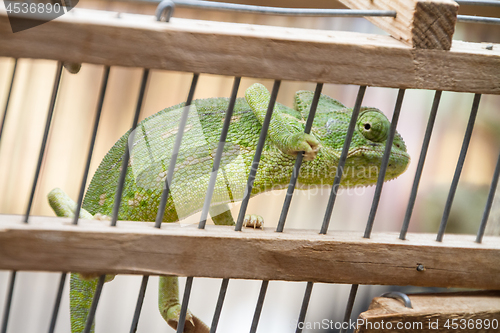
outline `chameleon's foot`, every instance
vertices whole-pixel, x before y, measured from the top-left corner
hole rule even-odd
[[[102,274],[96,273],[78,273],[78,277],[82,279],[82,280],[89,281],[99,278]],[[107,282],[112,281],[115,277],[115,275],[113,274],[107,274],[105,278],[105,282]]]
[[[256,229],[258,228],[261,229],[263,228],[264,222],[263,218],[259,215],[254,215],[246,214],[243,220],[243,225],[244,227],[248,227]]]
[[[289,154],[296,156],[298,152],[303,151],[304,155],[303,160],[305,161],[309,161],[313,160],[316,156],[319,150],[320,146],[319,142],[313,135],[304,133],[297,133],[291,137],[290,143],[290,147]]]
[[[95,220],[99,220],[103,221],[105,220],[110,221],[111,219],[111,217],[109,216],[98,213],[96,214],[95,214],[93,219]]]
[[[186,314],[184,329],[184,333],[208,333],[210,330],[208,326],[204,323],[199,318],[195,316],[188,310]],[[179,316],[181,311],[181,305],[179,304],[169,308],[165,318],[169,326],[175,329],[177,329],[178,324],[179,320]]]

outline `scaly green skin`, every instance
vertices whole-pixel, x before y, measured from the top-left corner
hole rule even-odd
[[[298,179],[297,188],[302,189],[332,184],[352,111],[337,101],[322,94],[310,136],[303,133],[313,94],[306,91],[299,91],[295,98],[295,110],[276,104],[252,191],[252,196],[266,191],[285,188],[288,184],[297,152],[306,151]],[[101,163],[90,184],[82,206],[92,214],[111,215],[115,192],[118,182],[124,150],[129,146],[133,147],[118,218],[122,220],[155,221],[159,203],[183,104],[165,109],[139,123],[132,142],[127,133],[112,147]],[[177,162],[163,221],[173,222],[199,211],[203,206],[213,161],[229,100],[223,97],[192,101],[196,109],[189,112],[200,121],[188,121]],[[247,89],[245,99],[237,99],[213,196],[211,213],[223,211],[227,203],[242,200],[260,132],[270,98],[269,93],[263,85],[256,84]],[[375,185],[390,125],[389,121],[379,110],[372,108],[362,108],[350,147],[341,186],[364,186]],[[160,280],[160,310],[164,318],[171,324],[177,314],[179,307],[176,278],[170,277]],[[405,171],[410,159],[401,136],[397,133],[392,148],[385,180],[393,179]],[[81,292],[85,288],[92,290],[93,281],[85,281],[77,278],[78,285],[72,286],[72,293],[83,308],[88,308],[93,293]],[[73,332],[78,332],[87,315],[79,310],[79,315],[72,318]],[[233,224],[229,213],[213,217],[215,224]],[[187,326],[195,319],[189,315]]]

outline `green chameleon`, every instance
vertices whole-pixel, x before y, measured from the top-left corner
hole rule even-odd
[[[297,153],[303,151],[304,159],[297,182],[298,190],[332,184],[352,111],[337,101],[323,94],[320,99],[310,135],[303,132],[314,93],[301,90],[295,94],[294,109],[276,104],[251,195],[287,187]],[[177,127],[184,105],[180,104],[163,110],[141,122],[132,136],[130,131],[120,138],[105,156],[93,177],[85,196],[81,218],[96,219],[111,214],[124,151],[130,148],[130,158],[118,220],[154,221],[178,129]],[[229,100],[225,97],[196,100],[192,103],[177,162],[163,221],[174,222],[201,210],[204,202],[213,162]],[[247,181],[260,132],[271,95],[263,85],[255,84],[246,90],[246,96],[236,101],[209,212],[215,224],[233,225],[234,222],[227,204],[244,198]],[[391,122],[377,108],[363,107],[360,112],[347,159],[341,186],[366,186],[375,184]],[[73,333],[83,331],[97,281],[96,276],[72,274],[70,284],[71,327]],[[159,307],[161,314],[171,327],[176,328],[180,311],[177,277],[160,277]],[[410,159],[401,135],[395,135],[385,180],[393,179],[405,171]],[[76,205],[63,191],[56,189],[49,193],[49,202],[58,216],[72,217]],[[196,317],[188,312],[185,324],[185,332],[194,331],[193,325],[208,333],[208,328]],[[260,216],[246,216],[247,226],[260,227],[262,223]]]

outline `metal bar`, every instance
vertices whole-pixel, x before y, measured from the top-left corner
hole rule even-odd
[[[17,68],[18,60],[16,57],[14,64],[13,70],[12,71],[11,80],[6,100],[5,106],[5,110],[2,118],[2,122],[0,124],[0,142],[2,141],[1,140],[6,119],[9,105],[12,92],[13,88],[14,80]]]
[[[105,280],[105,276],[104,274],[99,277],[99,278],[94,295],[90,309],[86,320],[85,327],[83,333],[90,333],[92,326],[94,321],[95,315],[100,297]]]
[[[173,14],[175,7],[175,3],[174,5],[173,1],[167,0],[161,0],[155,12],[155,14],[157,21],[160,21],[169,22]]]
[[[264,121],[262,125],[260,134],[250,172],[247,183],[246,192],[245,190],[246,195],[243,199],[240,208],[239,213],[236,224],[235,231],[241,231],[245,214],[251,194],[252,189],[256,174],[259,164],[261,155],[265,142],[274,107],[281,82],[280,80],[275,80],[274,83],[268,107]]]
[[[177,156],[181,142],[189,111],[189,105],[191,105],[194,95],[195,90],[199,77],[199,73],[194,73],[190,89],[185,106],[186,106],[181,117],[181,122],[179,125],[179,129],[173,151],[169,167],[169,174],[165,182],[165,188],[162,193],[156,220],[155,227],[160,229],[162,221],[169,192],[169,187],[168,185],[172,178]],[[139,293],[133,320],[130,332],[135,332],[137,329],[138,322],[142,308],[143,301],[148,282],[148,276],[143,276],[140,292]]]
[[[466,156],[474,125],[480,101],[481,94],[475,94],[471,111],[465,135],[463,141],[460,154],[457,163],[454,175],[448,196],[440,225],[437,236],[436,240],[440,242],[442,241],[451,209],[451,208],[456,191],[463,166]]]
[[[276,232],[283,232],[285,222],[289,209],[299,173],[303,158],[303,152],[299,152],[297,155],[291,178],[288,187],[285,199],[280,216]],[[317,108],[317,107],[323,86],[323,83],[317,83],[315,91],[311,105],[309,114],[305,126],[304,133],[309,134],[311,130]]]
[[[265,297],[269,282],[268,280],[263,280],[262,283],[260,291],[259,296],[254,314],[250,331],[250,333],[254,333],[256,332],[262,309]]]
[[[211,326],[210,331],[210,333],[215,333],[217,329],[218,323],[222,309],[225,298],[226,293],[227,291],[229,280],[228,278],[224,278],[222,281],[221,285],[218,299]]]
[[[52,314],[51,322],[50,323],[48,332],[52,333],[54,332],[59,310],[63,292],[64,287],[67,275],[67,273],[65,272],[61,274],[60,281]]]
[[[384,297],[396,299],[402,301],[406,308],[413,308],[412,305],[411,300],[408,296],[407,294],[401,292],[395,291],[390,291],[392,292],[387,292],[382,294],[380,297]]]
[[[286,8],[278,7],[258,6],[207,1],[185,0],[173,0],[176,6],[196,8],[212,10],[230,11],[241,12],[247,12],[261,14],[279,15],[300,16],[325,16],[348,17],[382,16],[393,17],[397,15],[396,11],[382,10],[363,10],[341,9],[327,9],[305,8]]]
[[[226,114],[220,136],[219,143],[214,160],[213,165],[212,172],[210,176],[207,192],[205,197],[205,201],[203,207],[198,228],[200,229],[204,229],[206,224],[207,219],[211,201],[213,196],[216,181],[221,159],[222,159],[223,150],[230,124],[233,113],[239,87],[241,81],[241,77],[235,77],[232,90],[231,96]]]
[[[172,153],[172,155],[167,173],[167,176],[165,180],[165,186],[162,193],[155,223],[155,228],[160,228],[162,222],[167,201],[169,194],[169,184],[171,183],[181,143],[190,109],[189,106],[191,105],[196,87],[199,77],[199,73],[193,73],[193,77],[190,89],[186,103],[181,118]]]
[[[78,220],[79,218],[84,196],[86,184],[87,180],[94,147],[102,109],[108,81],[110,69],[110,67],[105,65],[104,69],[99,98],[95,117],[93,130],[90,143],[87,159],[81,183],[79,195],[73,221],[74,225],[78,224]]]
[[[486,226],[489,216],[495,194],[497,188],[500,171],[500,155],[499,155],[495,169],[491,184],[490,189],[487,200],[481,223],[477,234],[476,241],[477,243],[481,243],[483,238]]]
[[[7,331],[8,322],[12,303],[14,287],[17,273],[16,271],[12,271],[11,278],[10,278],[8,291],[5,305],[3,317],[2,321],[2,325],[0,333],[6,333]]]
[[[184,331],[185,322],[188,306],[188,304],[192,287],[193,279],[193,277],[187,277],[186,282],[181,309],[180,315],[179,316],[179,320],[177,328],[177,333],[183,333]]]
[[[436,91],[435,94],[433,103],[429,117],[424,138],[415,176],[411,192],[409,201],[405,215],[399,238],[405,240],[408,229],[415,202],[417,194],[419,184],[424,165],[429,144],[440,100],[442,91]]]
[[[496,0],[455,0],[457,1],[454,1],[460,5],[468,5],[487,6],[500,6],[500,1]]]
[[[11,278],[9,284],[8,295],[6,301],[2,323],[1,333],[6,333],[13,295],[13,291],[15,284],[15,279],[17,272],[12,270]],[[14,67],[13,67],[9,89],[7,96],[5,105],[5,109],[0,126],[0,143],[2,137],[4,125],[5,125],[9,104],[13,88],[14,80],[18,62],[18,59],[16,58],[14,63]]]
[[[122,163],[120,177],[115,196],[112,214],[111,226],[116,226],[119,211],[121,203],[122,195],[124,184],[129,162],[130,154],[128,147],[126,147],[124,154],[122,158]],[[130,135],[133,135],[135,128],[137,127],[138,121],[142,107],[144,97],[149,75],[149,69],[144,69],[142,78],[141,83],[140,90],[136,106],[136,109],[131,129],[130,130]]]
[[[138,323],[143,303],[147,286],[149,277],[148,275],[144,275],[142,279],[141,285],[137,301],[133,319],[131,326],[130,333],[134,333],[137,331]]]
[[[357,284],[352,284],[348,300],[346,307],[343,323],[349,323],[351,317],[352,311],[357,293],[359,285]],[[345,333],[347,330],[348,325],[346,326],[342,325],[342,329],[341,327],[340,333]]]
[[[190,106],[194,97],[194,94],[199,77],[199,73],[194,73],[191,86],[185,106],[186,107],[183,113],[183,119],[185,114],[185,120],[181,119],[181,124],[180,124],[170,163],[166,181],[166,187],[163,191],[160,206],[156,220],[155,227],[160,228],[162,221],[167,199],[168,199],[169,189],[168,183],[172,179],[178,152],[179,151],[186,120],[190,108],[187,106]],[[177,333],[181,333],[184,331],[184,327],[193,280],[193,277],[187,277],[186,282],[179,320],[177,329]]]
[[[62,63],[60,60],[57,65],[56,74],[53,87],[51,99],[45,125],[44,135],[43,136],[34,178],[30,196],[29,199],[24,219],[24,222],[27,223],[33,202],[34,197],[44,155],[50,128],[55,105],[60,83],[62,72]]]
[[[306,288],[299,316],[298,323],[299,323],[297,326],[296,333],[301,333],[303,328],[303,324],[302,326],[299,324],[304,322],[312,291],[313,286],[313,282],[307,282]]]
[[[333,184],[331,190],[324,218],[320,232],[320,234],[326,234],[328,229],[334,205],[336,200],[337,192],[339,186],[343,175],[343,171],[349,150],[357,120],[360,110],[363,98],[366,90],[366,86],[360,86],[357,96],[354,108],[352,114],[348,129],[346,135],[343,147],[339,160]]]
[[[491,24],[500,25],[500,18],[488,17],[477,16],[461,15],[457,15],[457,22],[472,23]]]
[[[393,141],[395,134],[400,112],[404,97],[405,89],[399,89],[396,104],[391,123],[390,131],[387,139],[384,154],[382,159],[377,182],[374,196],[364,235],[364,238],[370,238],[371,233],[373,226],[375,217],[380,199],[382,189],[389,160]]]

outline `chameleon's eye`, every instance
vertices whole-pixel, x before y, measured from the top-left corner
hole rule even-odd
[[[385,116],[381,113],[377,111],[368,111],[361,114],[358,120],[358,129],[363,135],[367,139],[374,142],[383,142],[387,138],[390,126],[390,123]]]

